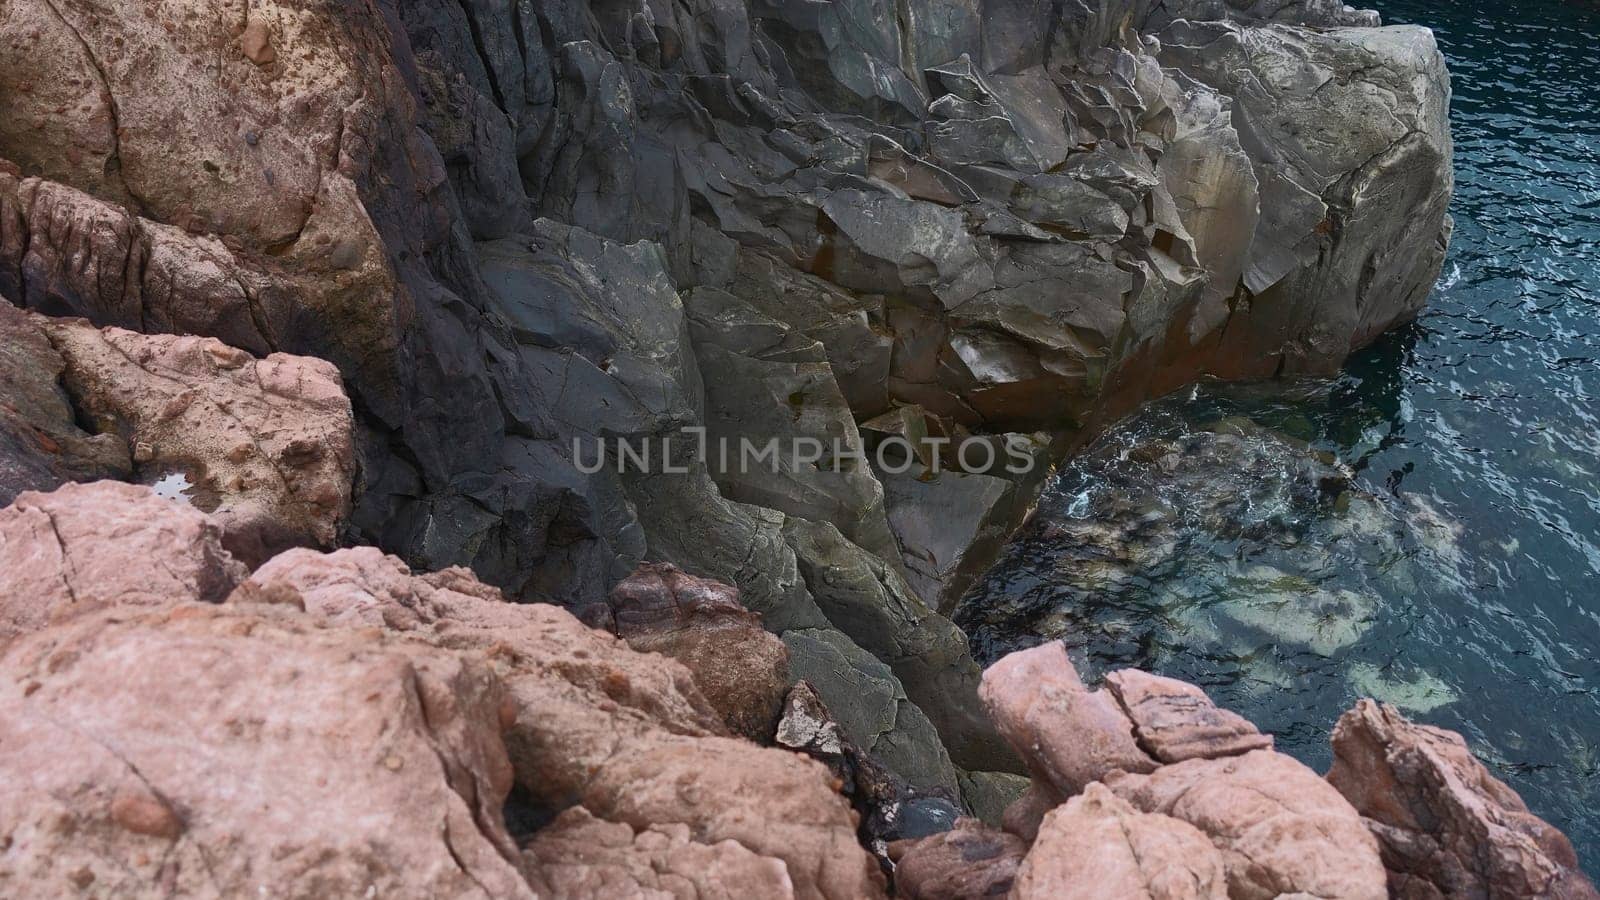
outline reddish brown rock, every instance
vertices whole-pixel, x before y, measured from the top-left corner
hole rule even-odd
[[[1162,763],[1173,763],[1195,758],[1216,758],[1241,754],[1252,750],[1273,748],[1273,736],[1261,734],[1253,724],[1238,714],[1216,707],[1200,688],[1180,680],[1153,675],[1135,668],[1111,673],[1106,678],[1106,688],[1133,722],[1137,741],[1146,752]]]
[[[1172,816],[1198,828],[1221,853],[1228,880],[1228,895],[1235,900],[1268,900],[1287,893],[1348,900],[1382,900],[1387,897],[1386,880],[1376,843],[1353,808],[1329,784],[1299,762],[1273,751],[1257,750],[1239,756],[1210,760],[1198,759],[1164,766],[1149,775],[1119,774],[1106,781],[1112,791],[1143,812]]]
[[[221,602],[248,573],[223,547],[217,527],[196,510],[161,499],[147,487],[104,481],[87,484],[68,484],[49,494],[25,493],[0,513],[0,645],[60,620],[116,605],[163,606],[190,601]]]
[[[826,768],[795,754],[733,739],[682,665],[659,655],[637,653],[613,636],[584,626],[567,611],[548,605],[508,603],[462,570],[413,577],[401,561],[368,548],[323,555],[305,550],[289,551],[262,567],[239,589],[238,598],[301,602],[309,612],[339,623],[380,625],[450,649],[483,653],[506,685],[510,698],[506,739],[522,801],[550,813],[579,803],[598,818],[644,830],[657,825],[682,824],[699,845],[734,840],[756,854],[785,861],[798,898],[849,900],[882,895],[882,877],[871,857],[857,844],[853,815]]]
[[[23,491],[50,491],[65,482],[129,477],[133,471],[128,447],[116,435],[89,435],[76,422],[71,400],[58,382],[66,365],[41,329],[22,311],[0,300],[0,507],[8,505]]]
[[[1019,837],[1030,845],[1035,840],[1044,817],[1064,801],[1063,795],[1053,787],[1036,779],[1030,783],[1026,792],[1006,808],[1002,817],[1002,826],[1004,830]]]
[[[914,841],[903,841],[890,846],[890,854],[896,863],[895,876],[897,896],[911,900],[957,900],[1008,896],[1028,847],[1017,837],[988,827],[974,819],[960,819],[952,830]]]
[[[1037,840],[1018,871],[1011,900],[1120,900],[1144,897],[1166,900],[1227,900],[1229,894],[1222,856],[1202,832],[1191,825],[1168,816],[1140,812],[1099,783],[1093,785],[1045,817]]]
[[[1515,791],[1491,775],[1458,734],[1408,721],[1396,708],[1364,699],[1339,720],[1332,737],[1334,765],[1326,778],[1362,815],[1380,843],[1393,895],[1410,900],[1448,897],[1593,898],[1600,896],[1580,871],[1571,842],[1556,829],[1532,814]]]
[[[607,602],[580,611],[579,616],[589,625],[615,633],[637,651],[660,653],[682,662],[733,732],[762,743],[771,741],[789,686],[788,652],[783,642],[762,628],[760,616],[742,606],[737,588],[689,575],[671,565],[646,563],[612,590]]]
[[[121,434],[133,449],[141,478],[153,482],[165,476],[187,480],[184,497],[213,516],[222,527],[228,547],[243,560],[256,565],[286,547],[307,544],[330,546],[350,510],[355,463],[352,413],[336,368],[321,360],[275,353],[263,360],[213,339],[139,334],[116,328],[98,329],[82,321],[35,318],[65,361],[64,382],[80,409],[104,432]]]
[[[1001,735],[1023,756],[1034,776],[1069,796],[1114,771],[1150,772],[1158,765],[1136,743],[1133,723],[1111,696],[1102,691],[1089,691],[1080,680],[1062,644],[1051,643],[1007,656],[985,671],[980,695]]]
[[[500,816],[512,775],[499,734],[502,688],[484,661],[376,632],[320,628],[300,613],[282,607],[181,605],[161,611],[114,610],[88,615],[17,641],[0,662],[0,872],[0,896],[65,897],[283,896],[532,898]]]
[[[544,884],[546,895],[565,900],[610,900],[621,897],[669,897],[681,900],[743,900],[747,898],[786,900],[796,895],[785,864],[776,858],[759,856],[732,840],[709,844],[695,842],[684,825],[653,826],[636,832],[629,826],[597,819],[579,806],[562,813],[552,824],[538,832],[523,851],[531,878]]]

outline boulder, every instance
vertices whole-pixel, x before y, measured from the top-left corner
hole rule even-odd
[[[533,898],[500,812],[513,778],[500,733],[504,693],[485,661],[396,637],[320,626],[284,607],[182,605],[160,610],[108,610],[17,640],[0,664],[0,774],[8,788],[0,798],[0,889],[9,896],[78,897],[86,892],[123,897],[244,895]]]
[[[782,641],[762,629],[760,617],[741,605],[738,590],[714,581],[696,578],[670,565],[647,563],[613,589],[605,604],[579,610],[578,615],[587,624],[616,634],[641,653],[659,653],[681,662],[691,673],[695,682],[733,732],[762,744],[771,741],[789,687],[788,652]]]
[[[1458,734],[1409,721],[1394,707],[1363,699],[1341,717],[1333,733],[1334,764],[1326,778],[1362,816],[1380,844],[1393,897],[1409,898],[1484,896],[1559,898],[1593,898],[1600,895],[1579,869],[1572,844],[1563,834],[1531,813],[1516,792],[1491,775]]]
[[[956,900],[1009,896],[1027,848],[1017,837],[995,830],[973,819],[960,819],[953,829],[918,840],[891,845],[890,852],[896,862],[895,875],[897,896],[910,900]]]
[[[732,839],[755,854],[785,861],[797,897],[835,900],[882,895],[881,872],[857,842],[849,805],[835,792],[830,773],[817,762],[731,738],[722,719],[681,664],[660,655],[633,652],[620,638],[586,627],[566,611],[549,605],[510,603],[462,569],[415,577],[400,560],[365,547],[326,555],[298,549],[279,556],[257,571],[235,594],[241,600],[264,598],[303,603],[308,613],[340,624],[381,626],[448,649],[484,655],[505,685],[510,704],[504,738],[515,775],[519,818],[536,826],[569,806],[580,805],[598,818],[642,831],[656,825],[684,824],[694,842],[713,845]]]
[[[1161,763],[1174,763],[1196,758],[1214,759],[1273,747],[1273,736],[1261,734],[1252,723],[1235,713],[1216,707],[1200,688],[1183,681],[1152,675],[1133,668],[1110,673],[1105,679],[1106,689],[1118,702],[1131,720],[1140,746]]]
[[[1230,895],[1221,854],[1198,828],[1170,816],[1140,812],[1100,784],[1090,784],[1083,794],[1073,798],[1044,817],[1038,836],[1016,873],[1012,900],[1073,900],[1157,897],[1169,900],[1226,900]]]
[[[1037,783],[1055,790],[1062,797],[1071,796],[1116,771],[1147,773],[1156,770],[1158,763],[1142,750],[1136,738],[1133,722],[1110,693],[1086,689],[1061,644],[1055,642],[1009,655],[985,671],[980,695],[1002,736],[1022,754]]]
[[[1224,19],[1210,21],[1178,20],[1159,32],[1161,61],[1233,100],[1241,141],[1255,167],[1261,211],[1241,279],[1253,302],[1237,307],[1224,335],[1216,373],[1234,376],[1268,358],[1281,357],[1279,371],[1332,372],[1350,351],[1419,312],[1440,270],[1451,228],[1447,207],[1452,188],[1448,73],[1431,32],[1424,27],[1324,28],[1253,27]]]
[[[145,335],[116,328],[98,329],[80,320],[34,318],[64,360],[63,383],[82,415],[104,433],[120,435],[132,448],[138,476],[148,482],[174,486],[171,491],[214,517],[231,552],[249,564],[260,564],[280,550],[297,545],[331,546],[349,516],[356,464],[351,410],[337,369],[322,360],[276,353],[261,360],[212,338]]]
[[[50,493],[24,493],[0,513],[0,646],[58,621],[119,605],[157,607],[186,602],[221,603],[249,572],[224,549],[221,532],[211,520],[197,510],[162,499],[147,487],[103,481],[86,484],[67,484]]]
[[[1220,854],[1228,886],[1227,895],[1236,900],[1262,900],[1295,893],[1328,898],[1379,900],[1387,896],[1386,879],[1377,844],[1349,803],[1303,764],[1270,750],[1253,750],[1243,755],[1213,759],[1196,759],[1163,766],[1151,773],[1112,775],[1106,782],[1112,792],[1142,812],[1160,814],[1184,821],[1205,834]]]

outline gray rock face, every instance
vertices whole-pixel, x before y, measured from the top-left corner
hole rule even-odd
[[[901,759],[907,778],[955,784],[943,747],[923,745],[935,723],[961,756],[984,743],[974,707],[930,699],[971,667],[939,619],[894,611],[904,576],[907,601],[947,610],[1031,500],[1032,485],[961,466],[938,482],[895,483],[864,465],[799,464],[763,478],[690,453],[679,429],[704,426],[712,436],[864,441],[859,424],[914,405],[928,434],[953,438],[1086,429],[1195,378],[1330,370],[1350,350],[1418,310],[1441,260],[1450,187],[1446,71],[1426,30],[1385,28],[1335,2],[1121,0],[1064,6],[1030,0],[582,2],[392,1],[306,10],[275,0],[253,4],[244,33],[210,0],[162,0],[159,13],[130,24],[111,0],[16,0],[1,19],[0,145],[0,296],[28,309],[116,326],[214,337],[262,358],[276,351],[321,357],[339,366],[358,424],[359,481],[352,534],[431,570],[465,564],[519,599],[573,602],[599,597],[646,559],[735,584],[863,747]],[[53,470],[7,411],[0,422],[0,485],[39,486],[89,473]],[[593,469],[582,448],[620,439],[675,443],[686,471]],[[802,568],[788,522],[829,523],[849,574],[837,583]],[[71,439],[42,382],[28,393]],[[933,666],[906,653],[926,639]],[[855,622],[909,631],[867,635]]]

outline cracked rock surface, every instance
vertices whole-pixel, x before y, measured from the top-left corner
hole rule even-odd
[[[431,570],[466,566],[519,600],[590,603],[648,561],[735,585],[858,743],[916,782],[952,784],[995,746],[969,685],[972,665],[941,620],[1030,504],[1036,486],[966,462],[928,488],[851,461],[802,462],[755,474],[720,465],[677,432],[704,426],[708,437],[838,441],[852,454],[878,439],[860,425],[890,415],[900,431],[951,438],[1078,434],[1198,377],[1333,371],[1349,351],[1417,312],[1437,271],[1449,229],[1448,77],[1430,34],[1331,2],[1116,0],[1099,4],[883,2],[490,3],[425,0],[317,7],[281,0],[152,0],[133,12],[111,0],[12,0],[0,21],[0,297],[46,316],[86,318],[96,326],[214,338],[271,366],[276,353],[325,359],[339,371],[355,422],[353,455],[338,446],[285,496],[241,492],[239,518],[292,526],[230,544],[254,564],[291,542],[322,545],[350,502],[346,536]],[[128,472],[115,452],[63,467],[48,448],[84,440],[54,411],[30,405],[56,424],[22,430],[0,409],[0,490]],[[833,598],[786,535],[791,520],[829,524],[886,588]],[[679,472],[624,473],[582,464],[584,446],[621,439],[674,441]],[[839,617],[872,601],[913,630],[874,638]],[[100,406],[147,430],[149,415],[107,395]],[[260,463],[207,467],[253,485]],[[932,613],[899,615],[902,587]],[[199,452],[164,433],[153,452]],[[944,672],[902,652],[922,644]],[[971,501],[977,514],[940,514]]]

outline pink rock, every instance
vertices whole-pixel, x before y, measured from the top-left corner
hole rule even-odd
[[[1362,699],[1339,720],[1332,737],[1334,764],[1326,779],[1358,810],[1380,842],[1394,895],[1403,898],[1467,897],[1596,898],[1600,895],[1579,870],[1572,843],[1553,826],[1534,816],[1513,790],[1492,776],[1472,754],[1459,734],[1410,722],[1393,707]]]
[[[898,842],[890,847],[890,855],[896,861],[895,876],[897,895],[908,900],[956,900],[1006,896],[1010,892],[1027,847],[1018,837],[988,827],[974,819],[959,819],[954,829],[918,840]]]
[[[546,895],[567,900],[610,900],[621,897],[670,897],[685,900],[742,900],[756,897],[783,900],[796,896],[786,866],[781,860],[757,855],[734,841],[707,844],[695,842],[684,825],[653,826],[638,832],[626,825],[598,820],[581,807],[573,807],[535,835],[523,852],[531,878],[544,883]]]
[[[883,895],[882,874],[857,841],[851,811],[825,767],[798,755],[727,737],[726,726],[681,664],[660,655],[635,652],[615,636],[584,626],[567,611],[549,605],[508,603],[463,570],[413,577],[402,562],[370,548],[321,554],[306,550],[289,551],[263,566],[237,592],[238,599],[303,603],[307,611],[335,622],[392,629],[442,647],[484,655],[504,682],[510,696],[505,737],[521,795],[535,807],[551,812],[579,803],[596,817],[643,831],[658,825],[683,824],[694,843],[713,845],[732,839],[757,855],[785,861],[797,897],[845,900]]]
[[[160,610],[105,610],[18,640],[0,661],[0,874],[0,895],[12,897],[334,896],[532,898],[500,815],[512,778],[500,733],[501,685],[483,660],[369,630],[327,629],[289,608],[187,605]]]
[[[1226,871],[1230,897],[1234,900],[1268,900],[1287,893],[1348,900],[1382,900],[1387,897],[1386,878],[1375,841],[1349,803],[1306,766],[1286,756],[1262,749],[1238,756],[1212,760],[1198,759],[1164,766],[1149,775],[1116,774],[1106,782],[1114,793],[1141,811],[1171,816],[1199,828],[1220,852]]]
[[[1252,750],[1273,748],[1273,736],[1261,734],[1253,724],[1238,714],[1216,707],[1200,688],[1180,680],[1153,675],[1134,668],[1111,673],[1106,678],[1106,687],[1132,721],[1139,745],[1162,763],[1173,763],[1195,758],[1216,758],[1241,754]]]
[[[104,481],[87,484],[68,484],[48,494],[26,492],[0,513],[0,648],[13,639],[63,619],[115,605],[164,606],[187,601],[221,602],[248,573],[223,547],[218,527],[196,510],[161,499],[147,487]]]
[[[322,360],[276,353],[262,360],[213,339],[135,333],[116,328],[98,329],[81,320],[57,320],[34,316],[65,361],[64,383],[80,409],[95,419],[101,431],[121,433],[134,449],[133,458],[145,480],[180,474],[191,484],[182,494],[222,525],[228,548],[249,564],[259,564],[280,550],[297,545],[331,546],[350,509],[355,464],[352,412],[337,369]]]
[[[1136,744],[1132,722],[1113,698],[1104,692],[1086,690],[1063,647],[1057,642],[1009,655],[985,671],[980,695],[1002,737],[1023,757],[1036,778],[1046,782],[1068,796],[1114,771],[1150,772],[1158,765]]]
[[[789,685],[788,651],[783,642],[762,628],[760,617],[740,604],[738,589],[712,580],[696,578],[672,566],[647,563],[613,589],[607,603],[581,611],[584,622],[621,636],[634,650],[664,654],[686,665],[695,681],[734,732],[759,742],[771,742]]]
[[[1166,900],[1225,900],[1230,896],[1221,854],[1197,828],[1166,815],[1142,813],[1100,784],[1092,784],[1081,794],[1045,816],[1038,838],[1019,869],[1011,900],[1120,900],[1144,897]]]

